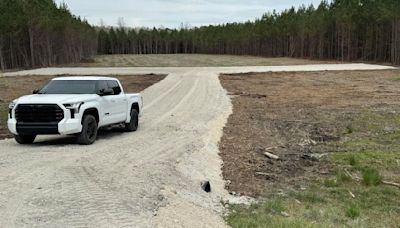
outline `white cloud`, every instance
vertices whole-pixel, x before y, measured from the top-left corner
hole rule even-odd
[[[118,18],[123,17],[127,25],[131,27],[138,27],[142,26],[151,27],[157,27],[161,26],[168,27],[179,27],[181,23],[188,23],[194,26],[232,22],[240,22],[250,20],[261,17],[263,13],[274,10],[275,9],[279,11],[292,6],[308,5],[312,3],[319,4],[320,0],[282,0],[278,1],[272,0],[148,0],[144,1],[134,0],[84,0],[56,0],[56,2],[65,2],[74,14],[78,15],[87,19],[90,23],[98,25],[101,19],[108,25],[116,25]]]

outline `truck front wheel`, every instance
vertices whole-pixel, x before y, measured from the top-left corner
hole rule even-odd
[[[79,134],[77,138],[78,142],[79,143],[83,145],[90,145],[94,143],[97,137],[98,127],[97,122],[94,116],[90,115],[86,115],[83,117],[82,126],[82,130],[80,134]]]
[[[32,144],[34,141],[36,137],[36,135],[14,135],[15,140],[20,144]]]
[[[125,128],[126,131],[131,132],[136,131],[138,127],[139,119],[139,115],[137,110],[136,109],[132,109],[131,112],[131,118],[129,123],[126,123]]]

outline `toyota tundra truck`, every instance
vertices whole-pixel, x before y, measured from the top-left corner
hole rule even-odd
[[[120,126],[129,132],[136,131],[139,123],[139,115],[141,114],[143,103],[142,97],[139,93],[125,94],[119,79],[108,77],[59,77],[52,80],[41,89],[35,90],[32,95],[23,96],[13,101],[9,106],[8,129],[15,136],[15,140],[21,144],[29,144],[33,143],[37,135],[47,135],[51,134],[66,135],[75,135],[79,143],[85,145],[89,145],[95,142],[99,128],[107,128],[115,126]]]

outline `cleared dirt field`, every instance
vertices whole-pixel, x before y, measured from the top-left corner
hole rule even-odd
[[[52,227],[56,224],[62,227],[224,227],[222,201],[237,202],[240,198],[229,195],[225,188],[225,183],[222,178],[218,144],[222,135],[222,130],[232,110],[231,102],[218,77],[220,73],[227,73],[279,71],[304,71],[374,69],[386,69],[386,67],[360,64],[346,65],[309,65],[305,66],[208,68],[201,67],[185,68],[50,68],[4,74],[11,79],[24,78],[30,75],[114,75],[118,74],[133,75],[155,73],[169,75],[164,79],[143,91],[145,107],[138,131],[133,133],[112,132],[101,135],[95,145],[83,146],[74,144],[73,138],[40,136],[34,145],[25,146],[17,145],[12,139],[0,140],[0,224],[5,227]],[[208,193],[201,190],[200,181],[210,180],[212,192]]]
[[[312,226],[332,227],[344,225],[362,227],[395,227],[400,221],[400,188],[382,183],[386,181],[400,183],[400,148],[398,144],[400,137],[400,70],[390,71],[317,72],[280,73],[224,75],[220,76],[223,85],[232,96],[233,111],[224,130],[224,134],[220,144],[220,154],[224,163],[223,174],[229,191],[252,196],[267,196],[266,202],[248,209],[238,209],[227,219],[233,227],[263,227],[263,225],[274,227],[280,224],[284,227],[314,227]],[[276,160],[264,156],[265,151],[280,157]],[[289,218],[284,218],[287,213]]]
[[[293,65],[315,64],[328,63],[327,61],[315,61],[302,59],[284,58],[269,58],[249,56],[218,55],[217,55],[186,54],[178,54],[174,55],[113,55],[111,56],[107,55],[94,57],[94,62],[90,63],[82,63],[75,66],[108,67],[200,67],[223,66],[270,66]]]

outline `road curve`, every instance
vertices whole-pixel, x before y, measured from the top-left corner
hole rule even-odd
[[[139,130],[133,133],[107,132],[100,135],[96,144],[89,146],[74,145],[71,137],[39,137],[36,144],[27,146],[18,145],[12,140],[0,140],[0,227],[191,227],[225,227],[224,223],[220,216],[222,211],[220,200],[229,196],[225,191],[220,169],[221,163],[218,153],[218,142],[222,134],[222,129],[232,110],[230,100],[218,79],[218,73],[277,71],[355,70],[392,69],[388,67],[360,64],[346,64],[342,65],[318,65],[279,67],[163,68],[50,68],[3,74],[6,76],[74,74],[79,75],[135,74],[148,73],[168,73],[167,78],[143,91],[145,106]],[[207,194],[200,189],[201,180],[211,180],[212,192]]]

